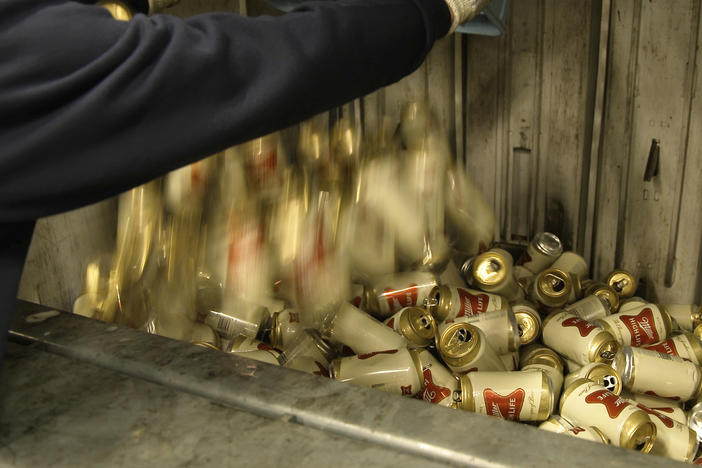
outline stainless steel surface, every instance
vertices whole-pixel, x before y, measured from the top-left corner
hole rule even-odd
[[[599,462],[616,467],[659,467],[661,459],[608,447],[599,447],[596,451],[587,443],[567,438],[553,439],[554,435],[524,425],[435,406],[419,401],[343,384],[176,341],[63,313],[36,315],[48,309],[20,301],[11,333],[11,340],[36,344],[41,349],[136,378],[160,384],[172,390],[199,396],[261,416],[294,423],[427,459],[457,465],[529,467],[558,466],[566,453],[571,467],[589,467]],[[361,464],[350,458],[337,462],[356,466]],[[65,398],[77,398],[76,394],[69,392]],[[45,385],[51,388],[51,380],[43,379]],[[226,429],[231,436],[234,430]],[[236,430],[246,430],[245,425]]]

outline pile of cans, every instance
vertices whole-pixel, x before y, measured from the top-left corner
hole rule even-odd
[[[451,157],[448,141],[423,103],[408,103],[397,126],[384,123],[375,135],[365,135],[348,116],[318,117],[290,132],[263,137],[189,166],[120,196],[116,252],[87,266],[84,293],[75,301],[75,313],[271,363],[448,407],[533,424],[548,431],[686,461],[694,461],[702,434],[702,306],[650,303],[636,296],[637,280],[629,271],[615,270],[600,282],[588,278],[588,264],[578,253],[565,251],[558,236],[544,231],[514,255],[494,243],[495,215],[461,165]]]

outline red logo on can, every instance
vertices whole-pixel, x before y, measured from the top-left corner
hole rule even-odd
[[[669,399],[677,401],[681,399],[679,396],[669,396],[671,397],[666,396],[662,396],[657,394],[653,391],[649,391],[651,390],[643,392],[643,393],[648,395],[655,396],[655,397]]]
[[[469,291],[459,287],[457,290],[460,301],[460,309],[456,317],[468,316],[468,317],[480,314],[486,312],[489,304],[489,297],[485,294],[471,294]]]
[[[575,435],[576,435],[581,432],[585,432],[585,429],[581,427],[575,427],[571,429],[568,430],[571,432]]]
[[[401,394],[404,396],[405,395],[412,395],[412,386],[411,384],[407,386],[400,386],[401,390]]]
[[[350,301],[353,306],[360,308],[362,302],[362,298],[360,296],[356,296]]]
[[[318,367],[318,371],[314,371],[313,374],[320,376],[326,377],[328,378],[329,377],[329,373],[327,368],[325,367],[320,363],[316,361],[314,361],[317,367]]]
[[[619,315],[619,318],[629,331],[631,336],[631,345],[638,347],[644,345],[658,342],[660,339],[656,326],[652,310],[647,307],[642,310],[638,315]]]
[[[643,347],[647,349],[659,352],[663,354],[666,354],[681,357],[677,349],[673,340],[669,339],[653,345]]]
[[[576,327],[580,333],[581,337],[585,337],[589,335],[592,331],[597,329],[597,326],[589,322],[578,317],[573,317],[565,320],[561,323],[562,327]]]
[[[359,355],[356,357],[360,360],[364,360],[380,354],[394,354],[398,352],[397,348],[392,350],[378,351]]]
[[[259,343],[257,344],[257,348],[258,350],[271,351],[282,352],[282,351],[269,345],[265,343]]]
[[[516,264],[519,265],[523,265],[532,261],[531,257],[527,251],[524,251],[523,253],[518,260]]]
[[[670,428],[674,428],[674,421],[670,418],[655,411],[641,404],[638,404],[637,407],[641,409],[650,415],[656,416],[666,427]]]
[[[400,289],[384,288],[384,295],[388,304],[389,310],[394,312],[402,308],[416,305],[418,297],[418,289],[417,284],[413,283],[404,288]]]
[[[424,379],[424,385],[425,389],[422,393],[422,399],[432,403],[438,403],[444,399],[451,395],[451,389],[437,385],[434,383],[432,374],[430,369],[426,369],[423,371]]]
[[[483,396],[486,408],[487,414],[496,417],[515,421],[519,421],[519,415],[522,408],[525,395],[525,391],[519,388],[507,395],[501,395],[489,388],[483,391]]]
[[[297,312],[290,311],[289,314],[289,322],[292,323],[299,323],[300,321],[299,317],[299,313]]]
[[[394,322],[395,318],[393,316],[386,324],[389,328],[394,329]]]
[[[619,397],[615,394],[607,390],[598,390],[586,396],[585,401],[590,404],[594,404],[598,403],[604,405],[607,410],[608,414],[611,419],[616,419],[623,410],[623,409],[632,404]]]

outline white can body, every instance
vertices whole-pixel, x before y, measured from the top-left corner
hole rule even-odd
[[[331,340],[349,346],[356,354],[364,354],[387,349],[398,349],[406,346],[407,342],[405,338],[387,326],[356,307],[347,302],[343,302],[337,311],[327,331]]]
[[[421,375],[410,352],[406,349],[391,349],[337,359],[332,364],[332,378],[337,380],[401,395],[414,395],[421,390],[423,383],[419,376]]]

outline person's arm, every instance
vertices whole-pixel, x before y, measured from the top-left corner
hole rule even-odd
[[[214,13],[183,20],[161,14],[150,18],[139,14],[128,23],[113,20],[103,8],[65,1],[3,0],[0,4],[0,222],[24,221],[73,208],[119,193],[178,167],[241,142],[287,126],[400,79],[420,65],[435,40],[447,33],[452,19],[444,0],[350,0],[316,3],[281,17],[244,18],[233,14]]]

